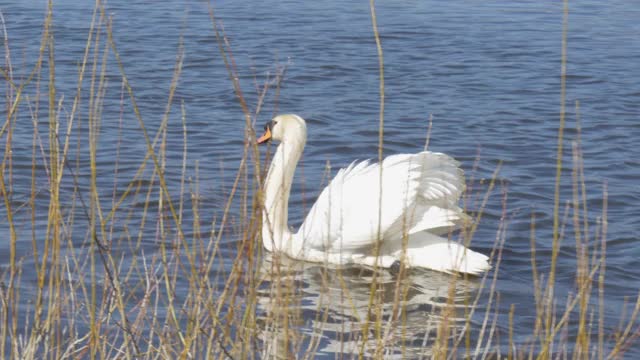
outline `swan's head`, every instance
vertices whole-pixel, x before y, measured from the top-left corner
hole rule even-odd
[[[274,140],[282,142],[306,142],[306,123],[301,117],[293,114],[285,114],[283,115],[279,115],[275,117],[264,126],[264,133],[257,141],[259,145],[273,139]]]

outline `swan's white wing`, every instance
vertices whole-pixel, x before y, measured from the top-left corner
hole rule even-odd
[[[381,239],[401,241],[402,235],[430,229],[438,232],[456,225],[464,216],[457,204],[464,187],[464,181],[462,171],[455,160],[445,154],[428,152],[423,152],[416,154],[400,154],[387,157],[382,161],[382,192],[380,184],[380,163],[372,164],[367,161],[352,164],[345,169],[341,169],[320,195],[297,234],[298,240],[304,242],[304,247],[328,253],[350,253],[368,249],[374,246],[379,234]]]

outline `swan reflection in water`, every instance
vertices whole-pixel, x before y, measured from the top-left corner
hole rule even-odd
[[[334,356],[338,354],[357,355],[364,351],[366,356],[390,358],[397,357],[414,358],[422,356],[430,357],[433,353],[438,332],[446,326],[445,338],[451,340],[459,338],[464,332],[467,323],[466,318],[471,310],[481,282],[480,278],[464,278],[423,269],[410,269],[406,275],[393,274],[387,270],[376,270],[360,267],[341,267],[298,261],[277,254],[267,253],[261,265],[262,282],[257,293],[257,313],[261,334],[263,358],[297,358],[309,354]],[[362,335],[366,325],[369,336],[363,348]],[[374,276],[376,280],[375,297],[370,297]]]

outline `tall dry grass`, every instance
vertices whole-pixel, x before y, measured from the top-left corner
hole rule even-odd
[[[502,218],[497,229],[492,258],[493,270],[478,280],[463,276],[417,273],[403,269],[392,275],[380,269],[339,268],[301,263],[263,252],[260,240],[263,163],[255,141],[254,127],[268,92],[277,94],[287,66],[281,66],[263,85],[253,112],[243,95],[231,44],[210,6],[212,29],[244,116],[246,132],[242,159],[222,205],[200,201],[198,165],[189,163],[187,135],[189,121],[184,104],[180,104],[182,134],[169,134],[167,126],[183,64],[184,49],[179,46],[163,119],[156,133],[149,133],[138,106],[103,3],[97,0],[76,79],[56,79],[55,47],[51,26],[55,8],[49,0],[36,64],[23,79],[14,76],[8,31],[3,28],[5,63],[0,69],[6,87],[5,118],[0,134],[5,149],[0,167],[0,194],[4,202],[2,226],[8,229],[9,264],[3,264],[0,282],[0,354],[12,359],[121,358],[313,358],[326,353],[327,341],[337,357],[476,358],[621,358],[637,339],[640,298],[621,321],[618,333],[606,333],[604,322],[607,228],[607,188],[603,188],[603,211],[595,224],[589,222],[580,136],[571,143],[572,165],[562,164],[565,120],[565,80],[568,6],[565,0],[564,16],[561,114],[558,136],[558,155],[551,268],[546,274],[538,269],[536,218],[531,218],[531,263],[537,320],[528,340],[515,342],[513,330],[520,309],[512,304],[508,316],[508,339],[500,338],[498,323],[500,295],[496,290],[509,221],[506,205],[508,192],[498,179],[499,166],[488,183],[470,177],[464,204],[476,214],[474,223],[451,238],[469,245],[494,189],[502,196]],[[113,189],[105,189],[97,163],[108,67],[117,67],[122,87],[121,105],[130,105],[145,143],[146,153],[130,180],[118,172],[120,144],[116,147]],[[569,236],[563,229],[571,222],[578,262],[576,290],[569,298],[562,299],[554,292],[560,246]],[[29,118],[33,127],[29,194],[16,192],[13,145],[14,130]],[[376,23],[375,4],[370,1],[372,22],[378,52],[380,84],[379,157],[384,155],[384,54]],[[167,184],[167,145],[169,136],[179,136],[183,141],[180,184]],[[560,174],[571,170],[573,188],[571,202],[560,204]],[[416,320],[410,310],[417,303],[430,305],[430,315]],[[60,81],[77,83],[75,94],[60,94],[56,86]],[[200,217],[202,207],[218,206],[217,217],[210,219]],[[143,245],[148,232],[156,236],[154,251]],[[88,166],[82,161],[81,144],[88,144]],[[46,118],[38,108],[41,97],[47,100]],[[17,250],[30,242],[27,256]],[[25,273],[37,280],[35,284],[24,281]],[[41,188],[37,179],[46,179],[47,188]],[[40,134],[41,124],[46,124],[47,134]],[[434,302],[434,293],[445,300]],[[71,183],[71,191],[62,189]]]

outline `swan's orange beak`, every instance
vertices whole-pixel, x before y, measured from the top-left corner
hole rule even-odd
[[[257,140],[257,143],[260,144],[264,143],[271,139],[272,136],[271,131],[269,127],[266,127],[264,134]]]

